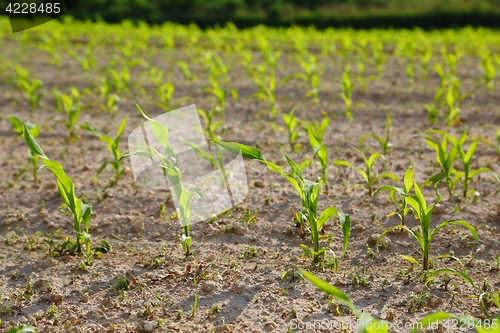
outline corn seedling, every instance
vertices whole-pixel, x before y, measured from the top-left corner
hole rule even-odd
[[[203,91],[211,94],[216,98],[215,111],[222,114],[220,115],[225,115],[226,105],[226,100],[229,93],[235,102],[238,99],[238,95],[235,89],[231,88],[232,89],[225,89],[219,85],[217,81],[213,79],[210,79],[211,86],[203,88]]]
[[[314,152],[314,157],[317,157],[321,167],[321,175],[320,180],[326,187],[326,191],[328,194],[328,151],[327,147],[323,143],[323,138],[329,124],[329,118],[326,113],[325,116],[321,122],[315,121],[309,123],[305,123],[307,134],[312,148]]]
[[[20,90],[24,92],[28,98],[29,104],[32,110],[36,110],[40,105],[41,98],[43,97],[43,93],[39,91],[43,86],[43,82],[38,79],[31,79],[30,75],[28,70],[20,66],[16,66],[15,71],[16,75],[14,79],[9,81],[13,84]]]
[[[294,73],[287,76],[282,80],[282,83],[285,84],[291,79],[298,79],[304,81],[308,83],[310,87],[305,96],[312,99],[316,105],[319,101],[319,90],[320,80],[317,57],[309,53],[307,58],[300,61],[300,65],[303,71],[304,72]]]
[[[383,77],[384,71],[386,60],[387,62],[387,56],[384,52],[384,47],[383,42],[376,41],[372,43],[372,48],[374,63],[378,73],[378,76],[381,80]]]
[[[341,92],[340,96],[342,99],[344,103],[345,107],[345,112],[346,116],[351,123],[353,121],[352,108],[353,104],[352,97],[352,91],[353,89],[352,84],[350,78],[349,70],[349,66],[346,66],[342,75],[342,81]]]
[[[216,107],[212,107],[208,113],[203,110],[198,108],[197,111],[199,115],[203,118],[206,124],[206,129],[202,129],[207,137],[217,137],[217,136],[216,132],[218,128],[222,128],[221,129],[220,133],[223,133],[227,128],[223,120],[213,122],[216,109]]]
[[[287,133],[288,135],[288,140],[291,150],[294,151],[297,146],[296,141],[300,134],[301,133],[297,130],[300,120],[299,118],[295,116],[295,108],[288,113],[289,114],[283,113],[283,120],[285,124]],[[286,131],[285,130],[277,125],[274,127],[282,131]]]
[[[491,52],[488,50],[481,53],[481,60],[480,64],[483,72],[483,80],[487,88],[488,93],[489,92],[493,91],[494,87],[494,80],[496,76],[496,69],[493,63],[493,58]]]
[[[340,212],[333,206],[326,208],[318,219],[317,204],[321,186],[320,184],[303,178],[301,168],[285,154],[285,157],[291,169],[290,173],[284,171],[283,168],[274,163],[267,160],[258,149],[245,145],[233,142],[226,142],[213,138],[212,140],[222,147],[236,154],[242,154],[243,157],[258,161],[266,165],[272,171],[280,174],[287,179],[297,192],[301,200],[304,210],[296,215],[297,221],[306,221],[310,231],[314,249],[304,244],[300,245],[304,252],[313,259],[314,263],[319,263],[328,248],[324,247],[320,249],[320,239],[319,235],[325,224],[334,216],[338,216],[341,223],[344,237],[343,254],[345,255],[347,248],[350,235],[350,219],[349,215]]]
[[[128,66],[122,65],[121,69],[110,68],[109,73],[111,78],[110,82],[116,91],[119,95],[124,94],[129,92],[129,89],[131,77],[130,72]]]
[[[367,139],[370,138],[374,138],[379,144],[381,148],[382,152],[383,156],[384,155],[388,154],[392,147],[392,145],[390,142],[390,135],[392,124],[392,114],[389,110],[386,114],[386,133],[385,138],[380,137],[374,134],[366,134],[362,136],[358,142],[358,148],[361,148],[362,143]]]
[[[456,173],[456,176],[462,184],[463,188],[463,198],[469,197],[476,192],[473,190],[469,190],[469,184],[472,178],[477,175],[484,172],[492,172],[492,170],[485,167],[479,168],[475,170],[471,170],[471,164],[473,156],[477,148],[478,140],[473,140],[466,152],[463,147],[467,137],[467,133],[465,130],[462,135],[458,140],[455,138],[449,135],[448,136],[453,145],[457,147],[458,152],[458,156],[462,163],[463,169],[464,171]],[[446,136],[446,133],[442,134]]]
[[[373,194],[372,199],[372,203],[374,202],[377,195],[380,191],[385,190],[390,191],[390,197],[393,203],[397,206],[398,210],[397,212],[392,212],[387,215],[388,217],[396,214],[399,218],[402,226],[405,221],[405,217],[410,211],[410,207],[408,207],[406,200],[407,197],[410,196],[410,192],[413,186],[413,168],[411,167],[406,170],[403,183],[403,187],[397,187],[389,185],[385,185],[378,188]],[[399,196],[399,202],[396,198],[396,192]]]
[[[327,294],[333,297],[340,302],[348,307],[358,319],[358,332],[365,333],[389,333],[390,323],[375,318],[366,312],[363,312],[358,309],[349,297],[337,288],[331,285],[307,271],[299,268],[301,274],[318,289]]]
[[[192,82],[197,80],[197,76],[191,72],[187,63],[183,61],[177,61],[176,64],[181,70],[184,77],[188,82]]]
[[[69,209],[73,216],[73,225],[76,236],[76,241],[74,244],[68,243],[69,248],[69,252],[82,252],[82,244],[85,244],[86,254],[89,258],[91,254],[91,242],[89,230],[90,226],[91,206],[87,204],[83,203],[82,199],[77,197],[75,188],[72,180],[66,175],[62,166],[57,162],[48,158],[31,134],[27,126],[24,126],[22,135],[31,151],[36,154],[42,159],[44,166],[52,172],[57,179],[57,182],[59,193],[64,202],[63,207]]]
[[[253,94],[257,98],[268,103],[268,106],[271,118],[274,119],[279,110],[275,93],[275,86],[276,88],[275,79],[275,75],[270,75],[266,78],[268,82],[267,83],[259,77],[254,78],[255,82],[259,88],[259,91]]]
[[[82,55],[81,55],[77,52],[69,48],[69,52],[72,57],[79,63],[84,73],[88,73],[91,69],[95,68],[98,64],[94,56],[93,47],[92,45],[87,45],[85,48],[83,57]]]
[[[22,136],[25,125],[32,137],[36,139],[40,133],[40,126],[29,122],[24,123],[16,117],[12,116],[8,117],[8,119],[11,123],[14,130],[18,136]],[[28,164],[32,164],[32,174],[36,183],[38,180],[38,170],[39,160],[36,151],[29,149],[28,152]]]
[[[161,85],[157,88],[156,93],[161,102],[154,103],[155,105],[161,108],[166,112],[170,111],[179,107],[180,103],[182,103],[185,99],[189,98],[189,95],[177,100],[177,102],[173,104],[172,101],[175,90],[173,83],[169,81],[169,82],[165,83]]]
[[[406,66],[406,70],[408,89],[411,91],[413,89],[414,79],[414,65],[412,61],[409,61],[407,65]]]
[[[330,163],[338,166],[346,166],[352,168],[358,172],[362,176],[366,183],[368,187],[368,193],[371,198],[372,195],[373,187],[378,180],[382,178],[389,178],[396,182],[398,181],[397,176],[391,173],[387,173],[375,174],[374,165],[376,161],[379,157],[385,158],[379,153],[374,153],[367,158],[365,154],[358,149],[353,147],[362,157],[364,161],[365,165],[364,169],[356,167],[351,163],[347,161],[343,160],[337,160]]]
[[[136,104],[137,109],[143,117],[147,119],[153,131],[155,137],[165,150],[165,155],[154,148],[150,146],[142,147],[138,147],[139,151],[126,153],[119,160],[119,161],[134,154],[148,158],[161,168],[164,174],[172,185],[174,190],[174,194],[179,203],[179,208],[177,214],[180,220],[183,232],[181,239],[181,245],[186,257],[192,254],[190,247],[192,240],[190,233],[191,209],[191,202],[194,196],[196,195],[205,201],[204,195],[200,188],[196,187],[191,191],[186,189],[182,182],[182,173],[176,156],[169,142],[169,132],[166,126],[152,119],[145,114],[138,104]]]
[[[67,129],[68,133],[68,140],[76,140],[78,137],[76,132],[78,128],[77,124],[82,108],[80,101],[79,95],[77,91],[73,90],[71,95],[61,94],[61,98],[62,104],[67,116],[67,119],[63,119],[63,123],[64,123]]]
[[[90,133],[98,137],[102,141],[108,144],[108,150],[113,154],[114,160],[110,161],[105,161],[98,170],[95,177],[98,177],[100,174],[106,167],[109,163],[111,165],[114,171],[115,175],[114,179],[111,181],[110,185],[115,184],[125,173],[127,169],[122,167],[122,161],[120,160],[121,154],[119,150],[119,146],[120,140],[128,119],[127,115],[120,125],[117,131],[115,138],[110,137],[102,134],[96,129],[90,126],[86,125],[80,126]]]
[[[418,184],[413,180],[415,195],[410,196],[406,196],[406,203],[412,208],[415,217],[419,222],[419,228],[415,229],[404,225],[399,225],[390,227],[381,234],[377,242],[379,242],[386,233],[395,229],[403,229],[407,231],[418,241],[423,258],[421,263],[411,256],[402,256],[408,261],[419,266],[425,271],[429,270],[432,266],[433,260],[443,258],[449,258],[449,255],[440,255],[433,259],[429,259],[430,251],[430,246],[433,239],[438,232],[443,228],[449,225],[460,225],[468,229],[476,243],[478,239],[475,228],[465,221],[461,220],[446,220],[433,229],[430,228],[433,210],[436,204],[440,202],[442,198],[437,189],[438,182],[435,185],[435,190],[437,197],[433,204],[428,206]],[[449,269],[440,269],[439,273],[454,274],[458,275],[466,280],[470,279],[462,272]]]

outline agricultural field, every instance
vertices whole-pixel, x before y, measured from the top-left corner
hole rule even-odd
[[[7,20],[0,20],[0,330],[31,332],[313,332],[416,332],[422,326],[429,332],[499,332],[500,288],[500,166],[500,100],[497,71],[500,67],[500,36],[497,31],[471,28],[425,32],[420,30],[317,30],[310,28],[257,28],[238,30],[234,25],[200,31],[196,26],[86,23],[64,19],[11,35]],[[233,209],[201,222],[190,224],[190,199],[204,194],[184,187],[174,193],[141,188],[134,180],[127,143],[129,134],[143,123],[151,127],[166,149],[156,159],[170,180],[179,177],[175,156],[168,157],[170,130],[153,119],[166,112],[195,103],[210,146],[244,156],[249,195]],[[182,197],[180,210],[173,204]]]

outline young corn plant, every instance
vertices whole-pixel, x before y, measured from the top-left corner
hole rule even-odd
[[[373,193],[372,200],[372,205],[374,202],[376,197],[380,191],[385,190],[389,191],[391,200],[396,206],[399,210],[390,213],[387,215],[388,217],[396,214],[400,218],[401,225],[405,225],[405,218],[408,214],[410,212],[410,208],[407,204],[406,197],[410,196],[410,192],[413,186],[413,168],[411,167],[407,169],[404,176],[403,187],[397,187],[389,185],[384,185],[380,187]],[[396,199],[396,192],[399,196],[399,200]]]
[[[204,110],[198,108],[197,111],[199,115],[203,118],[206,124],[206,129],[202,129],[207,137],[218,137],[218,133],[217,135],[216,132],[220,127],[220,131],[219,134],[223,133],[227,128],[224,121],[220,120],[221,121],[215,121],[214,123],[214,118],[216,110],[216,107],[212,107],[209,112],[205,112]]]
[[[281,174],[294,188],[301,199],[303,211],[296,214],[297,221],[306,221],[310,232],[313,245],[313,249],[303,243],[300,246],[306,254],[312,258],[315,265],[323,259],[325,251],[329,248],[324,247],[320,248],[320,233],[323,229],[324,225],[334,216],[338,216],[341,224],[344,237],[343,250],[345,256],[350,236],[350,216],[339,211],[333,206],[326,208],[318,218],[317,205],[321,187],[319,183],[308,180],[303,177],[301,169],[295,162],[285,155],[285,157],[292,172],[285,172],[283,168],[272,162],[268,161],[258,149],[245,145],[233,142],[225,142],[212,137],[212,139],[215,143],[228,150],[236,154],[242,154],[243,157],[258,161],[264,164],[273,172]]]
[[[298,117],[295,116],[295,108],[288,113],[288,114],[284,113],[282,114],[288,136],[288,142],[292,151],[296,151],[295,150],[298,145],[296,142],[300,134],[299,130],[298,132],[298,126],[301,121]],[[279,130],[284,131],[285,131],[284,129],[278,126],[275,127],[279,129]]]
[[[423,186],[434,184],[443,179],[445,179],[447,188],[450,196],[454,194],[454,190],[458,180],[455,176],[457,171],[452,166],[456,159],[458,154],[458,149],[457,145],[453,144],[449,147],[450,136],[445,132],[439,131],[428,131],[442,134],[442,141],[440,143],[429,137],[425,136],[426,143],[433,149],[436,151],[436,160],[441,169],[440,173],[432,176],[425,182]]]
[[[389,173],[374,174],[376,171],[374,167],[376,160],[380,157],[385,158],[379,153],[374,153],[367,158],[365,154],[358,149],[353,147],[362,157],[365,164],[365,168],[360,168],[356,167],[351,163],[347,161],[343,160],[337,160],[330,163],[338,166],[346,166],[352,168],[358,172],[362,176],[366,183],[368,188],[368,193],[371,198],[373,191],[373,187],[378,180],[384,178],[389,178],[396,182],[398,181],[398,177],[395,174]]]
[[[80,126],[97,137],[108,145],[108,150],[113,154],[114,160],[108,160],[104,162],[98,170],[95,177],[97,178],[107,165],[111,165],[113,169],[115,174],[114,178],[110,182],[109,186],[116,184],[121,177],[127,172],[127,169],[122,166],[122,162],[120,159],[122,155],[120,152],[119,147],[120,140],[128,119],[127,115],[120,125],[114,138],[101,134],[98,130],[90,126],[85,125]]]
[[[463,167],[463,171],[456,174],[456,176],[462,184],[463,188],[463,198],[469,197],[476,192],[473,189],[469,190],[469,184],[472,178],[477,175],[484,172],[492,172],[491,168],[483,167],[473,170],[471,168],[471,164],[473,156],[477,148],[478,140],[473,140],[466,152],[463,147],[466,141],[467,137],[467,133],[465,130],[462,135],[458,140],[455,138],[449,135],[448,136],[450,140],[457,148],[459,154],[458,155]]]
[[[342,75],[342,83],[340,96],[342,99],[345,105],[345,112],[346,116],[351,123],[353,120],[352,109],[353,105],[352,96],[353,89],[352,84],[350,78],[349,70],[349,66],[346,66],[344,71]]]
[[[18,136],[22,136],[25,125],[28,130],[32,136],[35,139],[39,136],[40,132],[40,126],[29,122],[24,123],[16,117],[11,116],[7,118],[11,123],[14,130]],[[38,182],[38,176],[39,160],[38,156],[34,150],[28,149],[28,164],[32,164],[32,173],[35,183]]]
[[[92,252],[91,243],[91,239],[89,231],[90,227],[91,205],[84,203],[81,198],[77,198],[75,188],[72,180],[65,173],[63,168],[60,163],[50,159],[46,156],[42,149],[31,134],[27,126],[24,126],[22,135],[31,151],[42,159],[44,166],[52,172],[57,179],[57,184],[60,195],[64,202],[63,207],[68,208],[71,212],[73,216],[73,225],[76,237],[76,241],[67,243],[67,249],[69,253],[78,252],[82,252],[82,245],[85,245],[86,254],[89,259]]]
[[[211,94],[215,97],[216,101],[215,107],[215,111],[219,113],[223,116],[225,115],[226,107],[226,100],[229,93],[235,102],[238,98],[238,95],[235,89],[231,88],[227,89],[222,88],[216,79],[210,79],[210,86],[203,89],[203,92],[207,92]]]
[[[374,138],[379,144],[383,155],[385,155],[389,153],[392,147],[392,145],[390,142],[390,135],[392,124],[392,114],[389,110],[386,114],[386,130],[385,137],[380,137],[374,134],[369,133],[362,136],[358,142],[358,148],[360,149],[362,144],[366,139],[370,138]]]
[[[172,103],[173,97],[175,90],[174,84],[170,81],[161,85],[157,88],[156,93],[161,102],[154,103],[155,105],[161,108],[166,112],[170,111],[179,107],[179,106],[185,99],[189,98],[189,95],[179,99],[176,103]]]
[[[305,123],[305,126],[311,147],[313,149],[315,158],[317,157],[320,164],[321,170],[321,175],[318,180],[325,185],[326,193],[328,193],[328,151],[327,147],[323,143],[323,138],[329,124],[329,118],[326,112],[322,122],[316,121],[312,121],[309,123]]]
[[[197,76],[190,71],[189,66],[185,61],[177,61],[176,64],[181,70],[184,77],[186,81],[191,82],[193,82],[197,80]]]
[[[383,79],[385,64],[387,60],[387,56],[384,52],[384,46],[383,42],[376,41],[372,43],[372,47],[373,57],[376,70],[377,68],[378,77],[379,79]]]
[[[279,111],[279,107],[277,103],[277,99],[275,93],[276,84],[275,83],[275,75],[268,75],[266,78],[268,83],[266,85],[266,81],[261,79],[260,77],[255,77],[254,80],[258,87],[259,87],[259,91],[253,94],[257,98],[268,103],[269,112],[272,119],[274,119]]]
[[[411,92],[413,90],[414,78],[414,65],[412,61],[409,61],[407,65],[406,66],[406,71],[408,88]]]
[[[177,157],[172,148],[169,141],[169,131],[167,127],[161,123],[147,116],[137,103],[136,106],[143,118],[147,119],[153,131],[154,136],[163,147],[165,154],[150,146],[141,147],[137,147],[138,151],[132,151],[123,155],[119,161],[132,155],[138,155],[148,158],[160,167],[172,186],[174,190],[173,194],[179,202],[179,206],[177,214],[180,220],[183,232],[181,236],[181,245],[186,257],[192,254],[190,247],[192,242],[192,236],[190,235],[191,217],[191,204],[195,195],[205,202],[205,197],[202,191],[199,187],[195,187],[192,191],[186,189],[182,181],[183,176],[178,161]]]
[[[427,205],[426,201],[418,185],[414,180],[413,184],[415,195],[410,196],[406,196],[406,202],[412,209],[415,217],[419,222],[419,228],[414,229],[404,225],[399,225],[390,227],[381,234],[377,242],[379,242],[385,234],[394,229],[403,229],[407,231],[417,240],[423,257],[421,263],[411,256],[403,256],[403,258],[421,267],[423,271],[428,271],[432,266],[433,260],[448,257],[450,255],[440,255],[434,258],[430,259],[430,246],[433,239],[440,230],[449,225],[459,225],[465,227],[470,232],[476,243],[478,239],[475,228],[465,221],[461,220],[446,220],[431,230],[431,223],[433,210],[436,204],[440,202],[442,198],[437,189],[438,182],[435,185],[435,190],[437,197],[433,204]],[[467,280],[471,279],[463,272],[445,268],[438,271],[441,273],[448,273],[458,275]]]
[[[61,98],[62,104],[67,116],[67,119],[63,119],[63,123],[64,123],[68,132],[68,140],[73,141],[78,138],[77,131],[79,129],[77,125],[82,108],[80,101],[79,94],[72,93],[72,95],[61,94]]]
[[[329,284],[306,270],[299,269],[300,273],[317,288],[328,295],[332,296],[338,301],[347,306],[358,319],[358,332],[363,333],[388,333],[391,326],[390,323],[372,317],[369,313],[360,311],[349,297],[337,288]]]
[[[485,84],[488,92],[489,92],[493,91],[494,87],[494,80],[496,76],[496,69],[493,62],[493,58],[491,53],[489,50],[481,53],[481,60],[480,65],[482,69],[483,73],[483,77],[482,77]]]
[[[30,74],[28,70],[20,66],[16,66],[15,69],[16,76],[11,81],[17,88],[26,94],[31,109],[35,110],[39,108],[41,100],[44,94],[40,91],[43,86],[43,82],[38,79],[31,79]]]
[[[300,61],[300,65],[303,71],[303,72],[294,73],[287,76],[282,80],[282,83],[285,84],[292,79],[298,79],[307,82],[311,88],[306,92],[305,98],[311,98],[314,104],[319,103],[319,93],[320,77],[317,58],[311,54],[306,54],[308,55],[303,57],[307,58]]]

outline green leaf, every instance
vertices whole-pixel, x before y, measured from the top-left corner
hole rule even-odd
[[[408,194],[413,185],[413,176],[414,172],[413,171],[413,167],[410,167],[410,168],[406,170],[404,178],[404,192]]]
[[[241,153],[243,157],[248,158],[254,160],[264,161],[266,160],[262,153],[257,149],[253,147],[238,143],[234,142],[227,142],[220,140],[216,138],[211,138],[211,140],[227,150],[232,152],[237,155]]]
[[[40,146],[39,145],[31,134],[27,126],[25,124],[23,127],[22,135],[31,151],[35,154],[45,158],[47,158],[47,157]]]
[[[22,325],[15,327],[14,327],[4,333],[36,333],[37,331],[32,325],[26,324],[28,325]]]
[[[343,238],[344,238],[343,243],[343,256],[345,256],[347,249],[350,237],[351,229],[351,223],[350,216],[341,212],[338,213],[338,214],[340,222],[342,226]]]
[[[425,316],[417,322],[417,324],[413,327],[415,327],[411,332],[411,333],[415,333],[419,331],[420,327],[424,329],[429,326],[434,326],[433,324],[438,322],[442,320],[459,318],[458,317],[452,314],[445,312],[436,312]]]
[[[472,235],[475,241],[474,243],[478,242],[478,237],[475,228],[465,221],[461,220],[447,220],[438,225],[437,227],[433,229],[431,236],[431,239],[435,236],[438,231],[449,224],[455,224],[460,225],[468,229]]]
[[[460,277],[466,282],[468,283],[475,288],[478,289],[475,285],[474,282],[471,277],[470,277],[466,274],[464,272],[448,268],[442,268],[436,270],[428,271],[427,276],[427,278],[425,284],[427,285],[432,279],[434,277],[441,274],[449,274],[456,275]]]
[[[318,232],[321,231],[322,228],[324,224],[330,220],[332,216],[338,215],[339,212],[338,211],[335,206],[331,206],[324,210],[317,221],[317,228]]]
[[[402,258],[412,263],[418,265],[416,266],[421,266],[419,262],[417,260],[410,256],[402,255]]]
[[[309,272],[299,268],[300,271],[306,279],[307,279],[315,286],[320,290],[333,297],[344,304],[350,308],[357,317],[361,314],[349,297],[337,288],[331,285],[319,278]]]

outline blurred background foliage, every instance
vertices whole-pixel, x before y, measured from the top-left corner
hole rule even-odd
[[[151,23],[161,23],[168,21],[186,24],[195,23],[202,27],[221,25],[231,21],[240,28],[264,24],[270,26],[313,25],[318,28],[335,27],[374,28],[412,28],[417,26],[425,29],[473,26],[500,27],[500,0],[153,0],[82,0],[71,13],[75,18],[96,20],[101,19],[108,22],[119,22],[125,19],[139,20]]]

